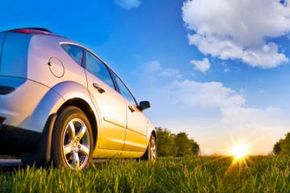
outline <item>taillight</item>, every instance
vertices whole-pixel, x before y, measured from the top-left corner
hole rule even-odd
[[[1,117],[0,118],[0,125],[4,122],[5,118]]]
[[[5,95],[9,94],[15,90],[15,88],[6,86],[1,86],[0,84],[0,95]]]

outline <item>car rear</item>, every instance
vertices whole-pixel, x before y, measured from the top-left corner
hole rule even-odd
[[[49,88],[38,82],[29,78],[28,73],[29,50],[31,45],[31,41],[34,35],[41,32],[40,30],[34,30],[35,33],[26,30],[13,30],[0,33],[0,146],[1,144],[0,154],[6,154],[14,152],[23,152],[28,151],[34,147],[38,143],[41,133],[43,125],[35,124],[38,122],[30,119],[31,116],[44,95],[48,92]]]

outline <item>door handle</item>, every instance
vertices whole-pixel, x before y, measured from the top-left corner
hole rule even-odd
[[[93,87],[97,89],[100,94],[104,93],[105,91],[99,84],[95,83],[93,83]]]
[[[128,107],[131,112],[133,113],[135,110],[135,108],[133,106],[129,105]]]

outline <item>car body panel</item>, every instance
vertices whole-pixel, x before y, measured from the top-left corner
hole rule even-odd
[[[91,74],[91,73],[86,71],[88,82],[88,88],[92,95],[92,100],[94,100],[95,104],[99,107],[102,119],[102,125],[99,129],[98,148],[104,149],[117,150],[122,150],[124,143],[126,127],[126,108],[124,99],[117,94],[113,89],[104,83],[99,79]],[[92,85],[95,83],[101,86],[105,91],[104,93],[99,93],[97,89]]]
[[[20,86],[15,88],[15,89],[12,93],[5,95],[0,95],[0,116],[6,118],[4,122],[5,124],[37,132],[41,133],[44,126],[48,116],[51,111],[51,107],[49,107],[49,103],[55,105],[61,97],[47,87],[34,81],[30,80],[26,80],[22,79],[24,83]],[[6,82],[17,82],[22,78],[9,77],[5,77]],[[1,81],[1,85],[4,85],[5,81]],[[0,79],[4,79],[3,75]],[[44,111],[48,108],[48,112]]]
[[[100,149],[96,148],[93,155],[94,158],[140,158],[144,153],[145,152],[131,151],[124,151],[116,150]]]
[[[67,41],[66,39],[59,37],[47,36],[39,35],[35,35],[31,40],[29,51],[29,59],[28,63],[32,66],[28,68],[28,78],[35,80],[51,88],[57,84],[61,82],[69,81],[73,81],[86,87],[87,85],[87,81],[85,75],[84,69],[78,64],[64,51],[60,45],[62,41],[63,42]],[[56,77],[51,71],[49,64],[49,62],[52,57],[56,58],[63,63],[64,73],[62,77]]]
[[[147,125],[147,121],[139,110],[136,109],[133,113],[129,109],[128,111],[127,126],[125,142],[123,150],[128,151],[145,151],[147,147],[147,129],[148,131]]]

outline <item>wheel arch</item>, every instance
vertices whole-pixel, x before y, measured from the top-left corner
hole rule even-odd
[[[151,125],[146,126],[150,128],[148,128],[147,141],[147,147],[148,147],[150,140],[150,139],[152,135],[155,137],[156,143],[157,141],[157,132],[153,126]],[[147,149],[143,152],[145,153]]]
[[[150,129],[148,129],[147,142],[147,147],[143,154],[141,158],[143,160],[147,160],[148,158],[149,145],[151,137],[152,136],[154,136],[157,143],[157,133],[155,129],[155,128],[150,127],[152,128]]]
[[[72,106],[76,107],[80,109],[84,112],[88,119],[91,125],[93,134],[94,143],[94,147],[95,147],[97,143],[98,129],[98,124],[95,114],[92,109],[90,105],[84,100],[80,98],[73,98],[68,100],[58,109],[57,113],[58,115],[66,108],[70,106]]]
[[[157,132],[155,128],[150,122],[149,120],[147,123],[147,129],[148,127],[147,132],[147,141],[148,143],[152,135],[155,137],[155,138],[157,142]]]
[[[94,142],[94,148],[97,145],[98,131],[100,120],[98,108],[95,105],[91,99],[90,94],[86,87],[76,82],[71,81],[67,81],[56,85],[48,91],[39,103],[37,107],[32,114],[27,125],[27,128],[33,127],[34,128],[39,128],[38,130],[42,133],[40,141],[38,146],[35,151],[28,155],[25,159],[25,163],[34,163],[32,162],[48,164],[51,159],[51,152],[52,134],[54,127],[55,121],[58,115],[65,107],[69,106],[75,106],[81,109],[88,117],[92,127]]]
[[[88,90],[86,86],[74,81],[66,81],[53,87],[53,91],[54,90],[61,95],[64,99],[64,101],[56,110],[57,114],[66,107],[69,106],[74,106],[79,108],[85,113],[89,120],[92,127],[94,138],[94,147],[95,145],[96,147],[97,143],[98,130],[100,122],[100,116],[99,111],[96,105],[91,99],[91,94]]]
[[[157,141],[157,134],[156,130],[152,130],[151,135],[153,135],[154,136],[156,141]]]

